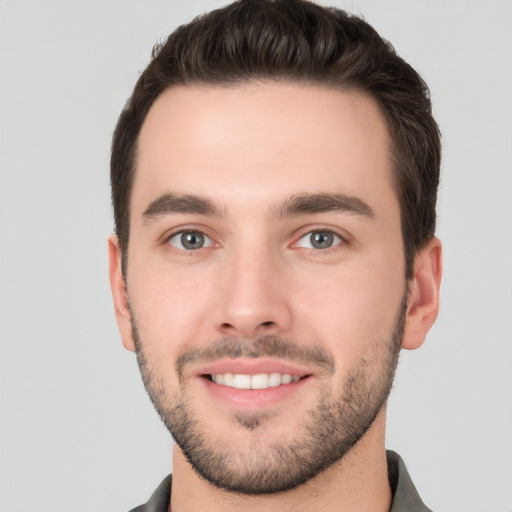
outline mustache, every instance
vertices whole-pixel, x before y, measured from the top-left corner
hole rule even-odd
[[[335,370],[335,363],[333,357],[322,347],[317,345],[301,346],[289,339],[274,335],[263,335],[258,337],[249,339],[232,337],[224,338],[203,347],[194,347],[186,350],[180,354],[176,362],[177,373],[181,377],[187,365],[191,363],[211,362],[225,358],[235,359],[244,357],[253,359],[267,357],[271,357],[318,366],[326,370],[332,375]]]

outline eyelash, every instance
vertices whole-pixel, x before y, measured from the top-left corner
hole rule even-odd
[[[331,228],[316,227],[312,228],[311,227],[306,230],[308,231],[303,231],[293,244],[290,246],[295,249],[302,249],[316,255],[326,255],[341,248],[340,246],[345,246],[349,244],[348,237],[338,231]],[[311,247],[299,247],[299,242],[307,237],[311,237],[315,233],[319,233],[332,235],[339,240],[335,240],[332,246],[323,249]]]
[[[181,230],[174,231],[164,238],[164,243],[170,246],[181,255],[191,255],[198,251],[202,249],[206,249],[215,245],[215,242],[204,230],[191,228],[179,229]],[[209,241],[208,245],[201,247],[196,250],[176,247],[171,244],[171,240],[176,237],[184,235],[188,233],[193,234],[197,234],[202,236]]]
[[[350,244],[346,235],[342,235],[339,231],[329,228],[315,227],[301,232],[299,237],[289,246],[293,249],[302,249],[311,253],[318,254],[328,254],[333,251],[337,250],[342,246]],[[211,236],[210,236],[203,230],[199,228],[184,228],[173,232],[163,238],[164,244],[168,245],[180,255],[192,255],[202,249],[207,249],[218,245]],[[189,233],[203,235],[209,241],[208,245],[199,248],[195,250],[191,249],[181,248],[172,245],[170,241],[174,238]],[[332,246],[322,249],[311,247],[301,247],[298,245],[300,241],[309,236],[310,238],[313,233],[320,233],[332,235],[338,239]]]

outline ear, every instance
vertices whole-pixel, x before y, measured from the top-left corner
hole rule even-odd
[[[437,318],[439,307],[439,295],[442,272],[442,247],[439,238],[433,237],[425,247],[416,255],[414,265],[414,276],[409,283],[409,292],[408,303],[402,347],[410,350],[419,348],[423,343],[428,332]]]
[[[121,336],[124,347],[128,350],[135,351],[135,345],[133,340],[130,313],[128,305],[127,291],[122,271],[122,261],[118,238],[116,235],[111,235],[108,240],[109,262],[109,267],[110,281],[117,323]]]

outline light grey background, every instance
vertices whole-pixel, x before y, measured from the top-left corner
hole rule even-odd
[[[220,1],[122,0],[4,0],[0,2],[0,510],[4,512],[77,512],[124,511],[146,500],[159,481],[171,470],[171,440],[145,396],[133,355],[123,350],[116,328],[108,283],[106,239],[112,229],[108,177],[109,144],[115,121],[149,55],[153,43],[193,16],[225,2]],[[444,158],[439,210],[439,235],[444,241],[445,267],[440,318],[423,348],[403,355],[389,409],[388,446],[401,452],[425,501],[435,510],[455,512],[511,512],[512,504],[512,1],[364,0],[328,2],[362,14],[418,69],[431,87],[435,112],[443,132]]]

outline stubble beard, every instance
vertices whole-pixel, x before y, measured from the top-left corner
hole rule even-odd
[[[297,430],[298,434],[291,443],[266,443],[265,413],[238,413],[231,418],[243,428],[251,432],[252,441],[243,447],[219,448],[223,444],[209,435],[209,418],[200,417],[187,394],[185,386],[181,386],[180,393],[166,389],[161,379],[154,371],[148,361],[146,346],[141,339],[132,311],[132,328],[138,362],[144,384],[154,406],[169,431],[196,473],[217,488],[248,495],[258,495],[280,493],[300,486],[341,460],[366,433],[385,404],[391,390],[398,359],[404,329],[407,300],[404,296],[392,333],[387,338],[371,344],[371,353],[350,370],[342,383],[330,386],[320,386],[319,396],[313,408],[309,409]],[[253,340],[226,339],[217,343],[216,355],[228,357],[260,357],[294,353],[294,344],[289,340],[274,336],[263,336]],[[323,348],[314,346],[300,352],[303,358],[319,356],[332,361]],[[182,361],[190,361],[191,352],[182,356]],[[180,374],[180,363],[176,366]]]

